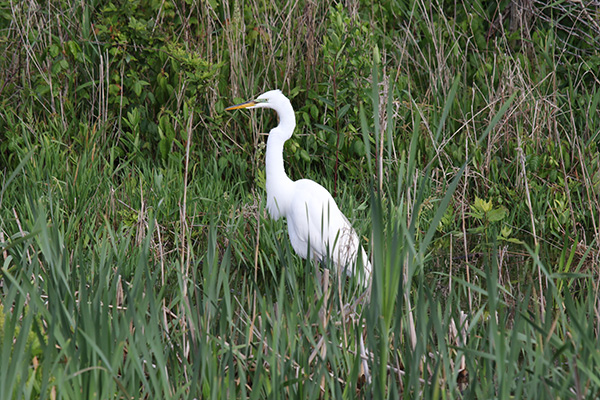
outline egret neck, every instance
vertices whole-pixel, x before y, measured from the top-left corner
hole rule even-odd
[[[286,215],[291,199],[293,181],[286,174],[284,165],[283,154],[284,143],[291,137],[291,133],[294,131],[296,123],[293,109],[289,103],[285,105],[289,110],[276,110],[279,117],[279,122],[278,126],[271,130],[267,140],[266,161],[266,177],[267,207],[271,216],[276,220]]]

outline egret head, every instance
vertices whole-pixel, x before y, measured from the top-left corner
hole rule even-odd
[[[225,110],[229,111],[244,108],[270,108],[275,110],[280,114],[286,111],[291,108],[290,102],[286,96],[279,90],[272,90],[262,94],[255,99],[239,104],[228,107]]]
[[[279,125],[271,131],[272,135],[275,131],[280,132],[276,135],[285,141],[291,137],[296,124],[294,112],[293,108],[288,98],[279,90],[272,90],[262,94],[255,99],[243,103],[228,107],[224,110],[233,110],[245,108],[269,108],[275,110],[279,118]]]

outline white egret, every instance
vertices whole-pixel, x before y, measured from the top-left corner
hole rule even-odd
[[[348,220],[339,209],[330,193],[321,185],[309,179],[291,180],[285,173],[283,155],[284,143],[291,138],[296,125],[295,113],[289,100],[279,89],[265,92],[254,100],[225,108],[231,110],[246,108],[270,108],[278,112],[279,124],[270,131],[267,142],[266,159],[266,177],[267,207],[271,217],[276,220],[283,216],[287,221],[289,237],[293,248],[300,257],[307,258],[309,250],[312,260],[322,261],[329,257],[338,270],[343,268],[348,275],[357,275],[359,282],[365,287],[369,285],[372,267],[364,250],[360,245],[358,236]],[[359,249],[362,256],[362,268],[356,268]]]

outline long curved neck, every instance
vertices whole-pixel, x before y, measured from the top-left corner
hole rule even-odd
[[[286,140],[290,137],[294,130],[296,125],[295,114],[291,105],[288,101],[283,110],[277,112],[279,120],[279,125],[275,127],[280,129],[284,132],[289,132],[289,136]]]
[[[271,130],[267,142],[266,157],[265,161],[266,173],[267,205],[270,213],[275,219],[287,214],[288,205],[290,201],[290,195],[291,191],[289,186],[293,183],[287,175],[285,171],[283,155],[284,144],[291,135],[295,127],[295,118],[292,109],[291,113],[279,113],[279,115],[284,114],[283,118],[280,117],[280,122],[278,126]]]
[[[268,137],[267,144],[266,157],[265,161],[266,167],[267,190],[269,190],[273,183],[288,179],[287,175],[285,171],[283,156],[283,151],[285,140],[278,136],[272,134]]]

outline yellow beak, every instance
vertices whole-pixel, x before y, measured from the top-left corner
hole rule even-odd
[[[227,107],[227,108],[224,109],[228,111],[239,109],[251,107],[257,104],[256,101],[252,100],[253,101],[248,101],[243,103]]]

